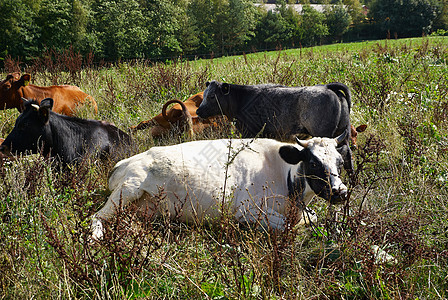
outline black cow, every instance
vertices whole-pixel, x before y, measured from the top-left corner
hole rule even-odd
[[[206,83],[207,87],[204,93],[204,99],[196,112],[199,117],[204,118],[219,115],[224,115],[231,120],[235,120],[236,127],[245,138],[253,137],[258,134],[262,137],[276,138],[285,141],[291,141],[296,135],[307,135],[317,137],[326,137],[333,138],[347,131],[350,132],[350,121],[349,117],[351,104],[350,92],[347,86],[341,83],[301,87],[290,87],[278,85],[237,85],[214,81]],[[340,150],[344,157],[344,167],[349,171],[353,170],[353,165],[349,143],[349,135]]]
[[[102,158],[117,151],[126,151],[125,147],[131,145],[131,140],[130,136],[111,124],[105,122],[93,120],[89,120],[57,114],[52,111],[53,103],[53,99],[45,98],[39,105],[37,101],[33,100],[28,101],[24,99],[24,104],[25,110],[20,114],[15,123],[15,126],[0,147],[0,153],[7,155],[30,152],[33,153],[41,153],[45,156],[49,156],[54,157],[63,164],[67,164],[74,163],[86,155],[98,155]]]

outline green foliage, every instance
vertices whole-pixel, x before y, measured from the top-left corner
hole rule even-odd
[[[292,8],[287,8],[285,1],[278,1],[277,4],[276,9],[263,14],[262,15],[257,24],[255,38],[253,42],[257,47],[261,47],[263,49],[270,49],[293,46],[299,42],[298,36],[299,32],[299,26],[301,18]]]
[[[330,9],[325,12],[325,16],[326,16],[325,20],[328,30],[328,36],[335,40],[340,40],[343,34],[347,32],[350,24],[352,23],[352,19],[350,15],[346,9],[341,5],[335,5]]]
[[[139,8],[139,2],[136,0],[122,1],[124,0],[96,0],[93,7],[94,13],[93,19],[94,23],[93,28],[97,35],[99,42],[99,49],[95,49],[95,54],[101,57],[106,57],[114,60],[125,57],[144,57],[145,44],[149,34],[149,30],[145,25],[145,19],[142,12]]]
[[[57,52],[66,49],[71,44],[70,33],[73,28],[71,25],[71,5],[69,1],[65,0],[42,0],[36,21],[36,23],[40,30],[40,40],[42,44],[40,47],[54,48]]]
[[[440,0],[438,1],[439,5],[438,6],[439,10],[436,18],[433,25],[434,29],[448,30],[448,0]]]
[[[255,24],[255,9],[250,0],[192,0],[189,6],[189,10],[194,18],[194,22],[198,30],[198,36],[200,43],[198,50],[201,53],[214,51],[223,54],[230,53],[235,50],[244,49],[247,42],[253,35],[253,31]]]
[[[167,0],[143,0],[144,14],[146,22],[144,27],[148,29],[148,33],[145,53],[147,58],[148,57],[173,56],[182,53],[181,43],[179,39],[180,24],[178,20],[179,18],[184,12],[179,9],[175,2]]]
[[[370,10],[370,19],[366,19],[360,0],[302,1],[303,9],[299,14],[291,5],[293,1],[276,1],[276,8],[269,12],[262,6],[256,7],[251,0],[112,0],[18,0],[14,2],[0,0],[0,61],[10,56],[14,59],[20,58],[26,63],[48,51],[63,52],[70,48],[90,59],[112,61],[120,59],[150,58],[160,60],[180,56],[207,55],[220,56],[240,52],[253,52],[258,50],[317,45],[327,41],[354,40],[390,37],[419,36],[438,30],[447,30],[447,0],[413,0],[409,2],[376,0],[365,2]],[[329,4],[324,14],[313,9],[308,4],[318,2]]]
[[[385,33],[389,32],[391,36],[406,37],[417,36],[428,33],[431,29],[434,21],[437,15],[437,9],[436,2],[432,0],[411,0],[407,1],[395,0],[374,0],[370,9],[369,14],[377,24],[382,32]]]
[[[299,28],[299,32],[300,40],[302,44],[307,46],[320,44],[322,38],[328,35],[328,28],[325,22],[325,15],[317,11],[310,6],[304,5],[302,12],[302,16],[301,23]]]
[[[19,0],[14,2],[6,0],[0,0],[0,58],[3,58],[7,55],[19,56],[23,59],[38,53],[34,41],[37,37],[37,27],[34,20],[38,10],[38,1]]]

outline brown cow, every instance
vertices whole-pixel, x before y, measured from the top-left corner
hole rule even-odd
[[[138,125],[130,127],[134,131],[152,127],[150,132],[153,137],[160,137],[168,134],[175,128],[179,128],[179,130],[183,132],[187,129],[190,135],[194,133],[201,133],[204,129],[212,127],[217,128],[220,122],[224,122],[222,117],[214,117],[206,119],[201,119],[197,116],[196,111],[203,99],[203,92],[193,95],[184,102],[177,100],[170,100],[164,105],[161,113],[149,120],[140,122]],[[178,103],[168,110],[167,109],[168,105],[173,103]],[[191,123],[190,127],[187,123]]]
[[[7,75],[6,79],[0,82],[0,110],[6,109],[17,108],[21,113],[24,109],[22,97],[23,98],[36,100],[38,103],[45,98],[52,98],[54,101],[54,106],[53,111],[59,113],[72,116],[78,105],[82,105],[88,102],[97,113],[97,105],[93,97],[85,93],[77,87],[66,85],[42,87],[30,84],[29,83],[31,78],[30,74],[25,74],[21,76],[16,72]]]

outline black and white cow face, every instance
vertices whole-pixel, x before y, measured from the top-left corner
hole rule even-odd
[[[203,100],[196,112],[199,117],[203,118],[207,118],[213,116],[225,114],[229,111],[229,107],[230,97],[228,97],[230,93],[230,85],[226,83],[220,83],[216,81],[206,82],[206,88],[203,95]]]
[[[52,136],[48,132],[48,124],[51,110],[53,106],[53,99],[48,98],[43,100],[42,100],[40,105],[35,101],[24,100],[25,109],[19,116],[16,121],[13,129],[0,147],[0,152],[6,155],[18,153],[24,153],[28,151],[32,153],[37,153],[43,145],[47,147],[52,143],[47,138]]]
[[[296,180],[304,181],[304,184],[293,184],[294,187],[302,187],[303,191],[307,185],[317,195],[333,204],[344,202],[346,200],[347,188],[342,182],[340,175],[344,160],[341,155],[335,148],[345,139],[346,133],[345,133],[335,139],[323,138],[315,138],[305,141],[297,140],[299,144],[304,149],[300,150],[293,146],[285,146],[281,147],[279,152],[281,157],[289,164],[300,164],[297,169]]]

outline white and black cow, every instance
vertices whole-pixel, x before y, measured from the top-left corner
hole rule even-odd
[[[199,117],[204,118],[219,115],[224,115],[230,120],[235,120],[235,125],[245,139],[257,136],[279,139],[283,141],[292,141],[296,135],[307,135],[317,137],[326,137],[333,138],[346,131],[350,132],[350,115],[351,101],[350,92],[347,86],[341,83],[331,83],[322,85],[299,87],[290,87],[270,84],[256,85],[238,85],[214,81],[206,83],[206,88],[203,95],[203,100],[196,112]],[[345,167],[349,171],[353,169],[351,153],[349,146],[349,135],[340,151],[344,153]]]
[[[51,98],[43,99],[40,104],[33,100],[24,100],[24,111],[18,116],[13,129],[0,146],[0,153],[7,155],[33,153],[41,153],[45,156],[49,156],[54,157],[63,164],[68,164],[76,162],[85,155],[95,154],[101,157],[119,151],[127,151],[131,142],[130,136],[111,124],[103,121],[89,120],[57,114],[52,111],[53,101]]]
[[[92,227],[94,239],[100,239],[103,235],[102,220],[108,219],[116,213],[117,207],[134,203],[144,211],[156,206],[152,195],[157,195],[161,187],[166,193],[167,206],[163,206],[173,217],[177,210],[182,207],[181,221],[189,221],[206,219],[211,220],[221,217],[223,204],[233,213],[236,219],[242,222],[251,222],[259,220],[265,225],[281,229],[285,224],[285,216],[289,203],[294,203],[301,211],[316,194],[332,203],[337,203],[345,201],[347,190],[339,175],[343,160],[336,148],[338,144],[344,142],[347,132],[334,139],[326,138],[315,138],[304,141],[297,140],[299,145],[290,144],[270,139],[216,140],[195,141],[171,146],[156,147],[117,163],[109,179],[109,188],[112,192],[104,207],[94,215]]]

